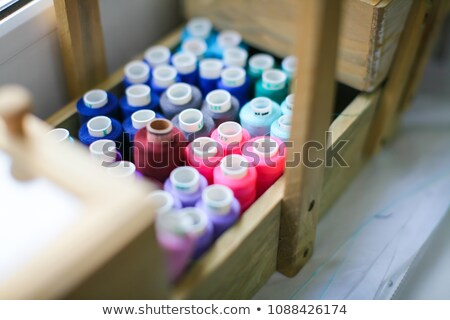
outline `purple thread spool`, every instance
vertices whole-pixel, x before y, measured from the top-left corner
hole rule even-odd
[[[183,83],[177,83],[172,85],[165,91],[161,97],[160,102],[161,109],[164,115],[167,119],[171,119],[182,111],[186,109],[200,109],[202,104],[202,94],[198,88],[189,84]]]
[[[151,83],[151,88],[152,92],[156,94],[157,96],[161,96],[169,87],[177,82],[179,82],[179,78],[176,70],[173,66],[165,65],[160,65],[153,69]]]
[[[172,58],[172,64],[176,69],[181,82],[187,83],[196,86],[198,85],[198,79],[197,58],[193,53],[189,52],[179,52],[174,54]]]
[[[169,178],[165,180],[164,186],[164,190],[172,194],[174,197],[179,199],[184,207],[190,207],[194,206],[197,201],[201,198],[202,191],[206,188],[207,184],[206,178],[199,174],[199,173],[195,168],[186,166],[187,167],[179,167],[173,170],[170,174]]]
[[[199,68],[199,87],[205,97],[209,93],[217,88],[217,84],[220,79],[221,73],[224,65],[222,61],[218,59],[205,59],[200,61]]]
[[[241,209],[238,201],[234,197],[232,190],[226,186],[216,184],[206,187],[202,193],[202,197],[195,205],[206,213],[213,226],[214,240],[216,239],[236,222],[239,217]]]
[[[227,91],[233,96],[237,98],[241,106],[245,105],[250,99],[250,79],[247,77],[245,69],[238,67],[230,67],[223,70],[221,74],[221,78],[218,82],[217,89],[222,89]]]

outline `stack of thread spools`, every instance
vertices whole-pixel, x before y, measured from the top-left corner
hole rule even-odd
[[[125,66],[123,84],[125,94],[119,98],[112,93],[97,89],[88,92],[76,103],[81,125],[78,137],[81,142],[89,147],[92,157],[116,177],[133,177],[157,181],[163,190],[152,193],[149,198],[157,208],[157,237],[166,254],[171,278],[175,282],[191,260],[199,258],[219,236],[237,221],[239,216],[283,174],[286,154],[284,144],[289,138],[294,97],[289,91],[296,65],[295,57],[287,57],[281,61],[266,53],[257,53],[249,58],[248,47],[238,32],[230,30],[217,32],[207,18],[196,18],[189,21],[183,32],[180,46],[174,51],[162,46],[151,47],[145,52],[143,61],[132,61]]]

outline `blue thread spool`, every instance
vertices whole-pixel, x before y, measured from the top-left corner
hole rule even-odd
[[[88,91],[83,97],[78,100],[76,105],[80,120],[81,124],[85,123],[92,118],[101,115],[105,116],[120,119],[120,110],[118,100],[113,94],[103,90],[95,89],[94,90]]]
[[[133,85],[127,88],[125,92],[126,94],[120,99],[122,114],[125,119],[129,117],[136,111],[145,109],[156,110],[159,104],[159,97],[151,92],[150,86],[143,84],[136,84],[138,85]]]
[[[201,137],[209,137],[211,133],[215,128],[214,120],[207,114],[203,114],[200,110],[194,109],[186,109],[174,117],[172,120],[173,125],[182,131],[187,140],[191,142],[195,139]]]
[[[287,77],[283,71],[275,69],[270,69],[263,72],[261,80],[258,81],[255,88],[255,97],[266,97],[280,104],[281,104],[288,94]]]
[[[277,103],[265,97],[259,97],[253,99],[242,108],[239,115],[241,125],[250,133],[251,137],[254,137],[268,135],[270,134],[270,128],[273,121],[274,121],[282,115],[280,107]]]
[[[183,30],[181,38],[183,42],[189,39],[196,38],[205,40],[208,46],[215,42],[216,35],[213,30],[213,26],[211,21],[208,18],[200,17],[190,19]]]
[[[281,110],[284,115],[288,115],[291,116],[293,111],[294,103],[295,99],[295,95],[293,94],[291,94],[286,97],[286,99],[282,102],[281,106]]]
[[[152,110],[145,109],[136,111],[129,117],[123,122],[123,128],[126,135],[131,145],[134,140],[134,136],[138,130],[144,127],[152,120],[157,117],[158,118],[162,117],[161,115],[157,116],[157,114]]]
[[[223,53],[223,57],[224,65],[227,67],[238,67],[245,68],[247,64],[248,54],[247,50],[244,49],[239,47],[232,47],[234,48],[229,48],[225,49]]]
[[[176,69],[172,66],[166,65],[156,66],[153,70],[151,84],[151,88],[153,93],[160,97],[172,84],[179,82],[179,78]]]
[[[146,50],[144,54],[144,61],[149,64],[152,70],[157,67],[163,65],[168,65],[170,62],[171,53],[169,49],[169,48],[159,45],[157,46],[153,46]]]
[[[248,102],[250,99],[250,79],[246,75],[245,69],[238,67],[230,67],[223,70],[221,74],[221,78],[218,83],[217,87],[224,90],[228,91],[233,96],[237,98],[241,106]]]
[[[285,142],[289,140],[291,128],[291,116],[289,115],[283,115],[272,123],[270,130],[270,135],[275,138],[277,138]]]
[[[183,42],[181,46],[181,51],[183,52],[187,52],[192,54],[198,59],[196,60],[201,60],[204,58],[208,48],[207,44],[203,39],[199,38],[191,38],[184,41]]]
[[[232,30],[224,30],[219,33],[217,37],[215,42],[210,45],[209,51],[209,55],[213,58],[223,59],[224,50],[228,48],[232,48],[240,46],[244,48],[246,47],[242,42],[242,37],[239,32]]]
[[[82,143],[88,146],[95,141],[102,139],[106,139],[116,141],[120,145],[122,145],[122,137],[123,129],[119,121],[105,116],[98,116],[91,119],[86,123],[81,126],[78,133],[79,139]]]
[[[148,64],[142,61],[136,60],[125,65],[124,70],[124,74],[125,76],[123,81],[125,89],[132,85],[139,84],[143,84],[150,85],[150,68]]]
[[[200,109],[202,102],[202,96],[200,90],[194,86],[184,83],[178,83],[169,87],[164,93],[161,97],[160,102],[161,109],[164,115],[167,119],[171,119],[177,114],[184,110],[189,109]]]
[[[198,78],[197,59],[193,53],[187,52],[179,52],[174,54],[172,58],[172,63],[175,68],[176,69],[181,82],[188,83],[197,86],[198,84]]]
[[[248,62],[248,74],[251,80],[252,86],[253,88],[256,84],[258,80],[259,81],[264,71],[274,68],[275,60],[271,55],[263,53],[259,53],[261,54],[256,54],[251,57]]]
[[[71,138],[70,133],[67,129],[61,128],[56,128],[51,130],[46,134],[46,135],[50,137],[54,140],[61,143],[69,142],[70,143],[74,143],[74,141],[72,137]]]
[[[240,107],[239,101],[234,97],[227,91],[218,89],[210,92],[206,97],[201,110],[205,114],[209,115],[214,121],[216,127],[217,127],[224,122],[231,121],[237,121],[238,119]]]
[[[209,93],[217,88],[217,84],[220,78],[223,67],[223,62],[218,59],[205,59],[200,61],[199,68],[199,87],[205,97]]]

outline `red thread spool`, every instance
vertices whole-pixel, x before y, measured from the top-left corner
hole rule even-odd
[[[221,145],[223,150],[224,156],[231,154],[241,154],[241,150],[244,143],[248,141],[251,137],[247,130],[243,129],[241,125],[236,122],[232,121],[228,121],[219,125],[219,127],[212,132],[211,137]]]
[[[177,167],[184,165],[185,159],[185,154],[184,150],[187,144],[187,142],[182,132],[175,128],[170,121],[166,119],[156,118],[149,122],[146,127],[139,129],[136,134],[134,140],[134,162],[139,172],[148,177],[151,177],[163,183],[169,176],[171,171]]]
[[[211,138],[205,137],[200,137],[191,142],[185,150],[186,152],[186,157],[188,165],[193,167],[197,169],[201,175],[203,175],[207,180],[209,185],[213,183],[213,172],[215,167],[219,165],[220,161],[223,157],[223,151],[222,147],[218,142]]]
[[[221,160],[220,165],[214,169],[214,184],[221,184],[229,187],[233,192],[235,197],[239,202],[242,208],[241,213],[251,206],[256,199],[256,183],[257,173],[256,168],[251,166],[248,162],[246,158],[241,155],[233,154],[225,157]]]
[[[252,139],[245,143],[242,150],[242,153],[251,166],[255,167],[258,175],[258,181],[256,189],[257,191],[257,197],[261,196],[283,173],[285,169],[286,151],[285,144],[277,138],[265,136],[260,136]]]

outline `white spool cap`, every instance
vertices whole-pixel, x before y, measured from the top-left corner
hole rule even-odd
[[[292,111],[294,107],[295,98],[295,94],[291,94],[287,96],[285,100],[286,102],[286,106],[288,110]]]
[[[213,210],[217,214],[222,215],[226,214],[230,211],[231,207],[234,197],[233,191],[228,187],[223,185],[216,184],[206,187],[202,193],[202,199],[205,205]]]
[[[130,106],[135,107],[141,107],[149,105],[151,102],[151,90],[149,86],[144,84],[136,84],[127,88],[125,92],[126,94],[127,102]]]
[[[238,87],[242,86],[245,82],[246,76],[246,70],[240,67],[228,67],[221,72],[221,77],[223,84],[229,87]]]
[[[174,54],[172,58],[172,63],[173,65],[176,69],[179,74],[187,74],[191,73],[195,71],[197,67],[197,59],[195,55],[189,52],[179,52],[175,54]]]
[[[140,129],[146,127],[148,123],[150,123],[156,116],[155,112],[151,110],[143,109],[145,110],[141,110],[134,112],[131,116],[132,126],[136,129]]]
[[[195,168],[186,166],[184,167],[179,167],[173,170],[170,175],[169,178],[173,188],[180,192],[184,194],[191,194],[196,192],[200,187],[200,174]]]
[[[171,55],[170,51],[167,47],[158,45],[159,46],[155,46],[151,47],[145,51],[144,56],[145,60],[149,63],[152,68],[157,67],[155,66],[165,65],[169,64],[170,56]]]
[[[216,156],[218,151],[218,149],[217,142],[213,139],[209,137],[200,137],[195,139],[194,139],[192,143],[192,149],[195,155],[201,158],[205,159]]]
[[[148,202],[152,205],[155,210],[156,213],[161,214],[167,213],[173,210],[174,204],[174,200],[172,196],[169,192],[161,190],[157,190],[150,193],[147,198]]]
[[[192,89],[190,85],[185,83],[177,83],[172,85],[167,89],[166,93],[169,100],[173,105],[177,105],[181,106],[185,105],[191,101],[192,99]]]
[[[226,112],[231,109],[232,104],[231,103],[231,95],[228,91],[220,89],[216,89],[218,90],[214,90],[207,94],[205,100],[210,111],[214,113],[222,113]]]
[[[240,33],[236,31],[232,30],[225,30],[220,32],[217,38],[217,42],[220,47],[224,49],[235,47],[237,47],[242,41],[242,37]]]
[[[196,17],[198,18],[193,18],[189,20],[186,27],[189,34],[193,37],[205,39],[210,35],[213,26],[211,21],[207,18],[201,17]]]
[[[218,138],[226,144],[236,143],[240,143],[242,140],[242,136],[243,134],[241,125],[236,122],[231,121],[227,121],[219,125],[217,129],[218,134]]]
[[[267,137],[262,137],[254,141],[252,146],[255,153],[262,158],[269,158],[276,155],[278,153],[279,147],[276,141],[266,136]]]
[[[192,133],[200,131],[203,128],[204,124],[203,113],[199,110],[191,108],[182,111],[179,115],[179,121],[180,129],[185,132]]]
[[[84,94],[83,99],[84,103],[88,108],[97,109],[103,107],[108,103],[108,99],[107,92],[103,90],[98,89],[94,89]]]
[[[296,56],[291,55],[284,58],[281,65],[284,72],[291,78],[294,76],[295,76],[295,72],[297,67],[297,64],[298,60]]]
[[[199,237],[204,234],[207,229],[209,221],[207,215],[201,210],[195,207],[188,207],[177,211],[177,213],[180,217],[182,219],[181,224],[182,228],[184,229],[186,233],[194,236]]]
[[[162,66],[157,66],[153,71],[153,80],[156,85],[163,88],[167,88],[171,85],[175,83],[177,75],[177,71],[173,66],[165,65],[160,65]]]
[[[289,115],[283,115],[278,119],[278,123],[281,130],[288,132],[290,132],[291,128],[291,124],[292,124],[291,120],[291,116]]]
[[[51,137],[51,139],[53,139],[58,142],[63,142],[70,141],[70,134],[68,130],[63,128],[57,128],[50,130],[47,134],[47,136]]]
[[[121,161],[119,162],[115,162],[113,166],[108,167],[107,170],[108,174],[116,178],[124,178],[131,177],[135,178],[136,167],[132,162],[126,161]]]
[[[117,154],[116,153],[116,144],[114,141],[107,139],[103,139],[93,142],[89,147],[90,155],[101,164],[105,163],[109,164],[115,162]]]
[[[150,74],[150,67],[145,62],[137,60],[133,61],[132,61],[125,65],[124,69],[124,73],[127,80],[132,83],[134,84],[138,84],[147,82],[149,78]]]
[[[260,53],[261,54],[256,54],[249,58],[249,64],[250,70],[254,73],[262,74],[263,71],[273,68],[275,63],[274,57],[268,54]]]
[[[232,66],[241,67],[245,67],[247,62],[248,55],[247,51],[239,47],[235,47],[233,48],[228,48],[224,50],[223,56],[224,64],[228,67]]]
[[[200,77],[206,79],[216,79],[220,78],[221,73],[224,66],[222,61],[218,59],[205,59],[201,61],[200,62],[199,68],[200,72]]]
[[[207,45],[205,41],[203,39],[199,38],[190,38],[192,39],[185,40],[182,45],[182,51],[184,52],[188,52],[196,56],[197,59],[202,58],[205,53],[207,50]]]
[[[220,167],[223,174],[228,177],[235,179],[239,179],[243,178],[247,175],[248,169],[248,162],[242,155],[232,154],[225,157],[221,160]]]
[[[105,116],[98,116],[91,119],[87,122],[87,126],[89,134],[93,137],[103,137],[108,135],[112,130],[112,123],[111,119]]]
[[[264,71],[262,75],[262,84],[265,89],[270,90],[276,90],[283,89],[286,85],[287,78],[286,73],[280,70],[276,69],[270,69],[265,71]]]
[[[263,117],[267,116],[271,114],[273,109],[273,105],[272,100],[266,97],[259,97],[252,99],[250,102],[250,106],[253,112],[256,116]]]

